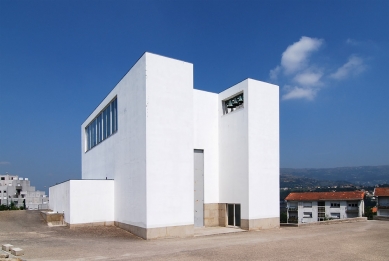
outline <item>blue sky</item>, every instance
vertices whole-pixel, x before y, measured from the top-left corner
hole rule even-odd
[[[246,78],[252,78],[280,85],[280,135],[281,167],[333,167],[389,164],[389,1],[84,1],[2,1],[0,3],[0,174],[7,172],[30,178],[39,190],[67,179],[81,178],[81,124],[92,111],[145,51],[194,63],[194,88],[215,92],[219,92]]]

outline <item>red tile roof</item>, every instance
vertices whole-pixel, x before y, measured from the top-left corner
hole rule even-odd
[[[389,187],[378,187],[380,188],[375,188],[374,193],[375,196],[389,196]]]
[[[364,199],[365,192],[361,191],[348,191],[344,192],[293,192],[288,195],[285,199],[285,200],[292,201],[308,201],[329,200],[360,200]]]

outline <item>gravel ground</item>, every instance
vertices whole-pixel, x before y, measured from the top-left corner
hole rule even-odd
[[[164,239],[145,241],[125,231],[115,227],[94,227],[74,229],[69,229],[65,227],[48,227],[42,220],[38,211],[2,211],[0,215],[0,244],[12,244],[25,250],[24,260],[30,260],[167,260],[289,260],[327,260],[331,259],[344,260],[389,260],[389,221],[373,221],[301,227],[288,227],[268,230],[227,234],[181,239]]]

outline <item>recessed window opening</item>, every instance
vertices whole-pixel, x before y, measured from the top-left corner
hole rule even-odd
[[[331,202],[331,208],[340,208],[340,203],[336,202]]]
[[[223,110],[223,114],[227,114],[231,112],[244,107],[244,96],[243,92],[236,95],[231,98],[222,101]]]
[[[92,148],[113,134],[117,132],[118,128],[117,105],[117,98],[115,97],[92,121],[85,129],[86,151],[90,150]]]

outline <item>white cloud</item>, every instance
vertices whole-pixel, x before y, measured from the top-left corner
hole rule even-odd
[[[330,79],[341,80],[364,71],[366,67],[365,62],[362,58],[356,55],[351,55],[346,63],[330,74],[331,70],[328,65],[330,60],[328,57],[324,57],[327,64],[315,64],[311,58],[313,53],[318,52],[321,47],[324,43],[324,39],[314,38],[303,36],[300,40],[288,46],[282,54],[281,63],[269,72],[270,80],[278,83],[284,85],[282,98],[283,100],[300,99],[314,100],[318,93],[329,83]],[[352,39],[347,39],[346,42],[349,45],[358,45],[362,43]]]
[[[352,75],[358,74],[364,71],[365,69],[365,65],[363,59],[355,55],[352,55],[349,59],[344,65],[339,68],[338,68],[336,72],[330,75],[331,78],[338,80],[344,79]]]
[[[303,88],[295,86],[296,87],[287,86],[284,88],[286,91],[286,92],[282,97],[283,100],[298,99],[303,99],[312,100],[315,98],[317,91],[317,89],[309,88]]]
[[[320,81],[320,80],[323,75],[322,73],[305,72],[303,73],[297,74],[294,78],[295,81],[301,85],[306,86],[318,86],[322,84]]]
[[[353,39],[349,38],[346,40],[346,42],[347,44],[356,46],[360,44],[359,42]]]
[[[281,67],[279,66],[277,66],[277,67],[270,71],[270,78],[273,80],[277,80],[279,72],[281,71]]]
[[[5,161],[0,161],[0,165],[9,165],[12,163]]]
[[[318,50],[324,41],[320,39],[303,36],[300,40],[287,47],[287,48],[282,55],[281,64],[284,69],[286,74],[290,74],[300,70],[304,68],[308,62],[308,58],[311,54],[313,52]]]

